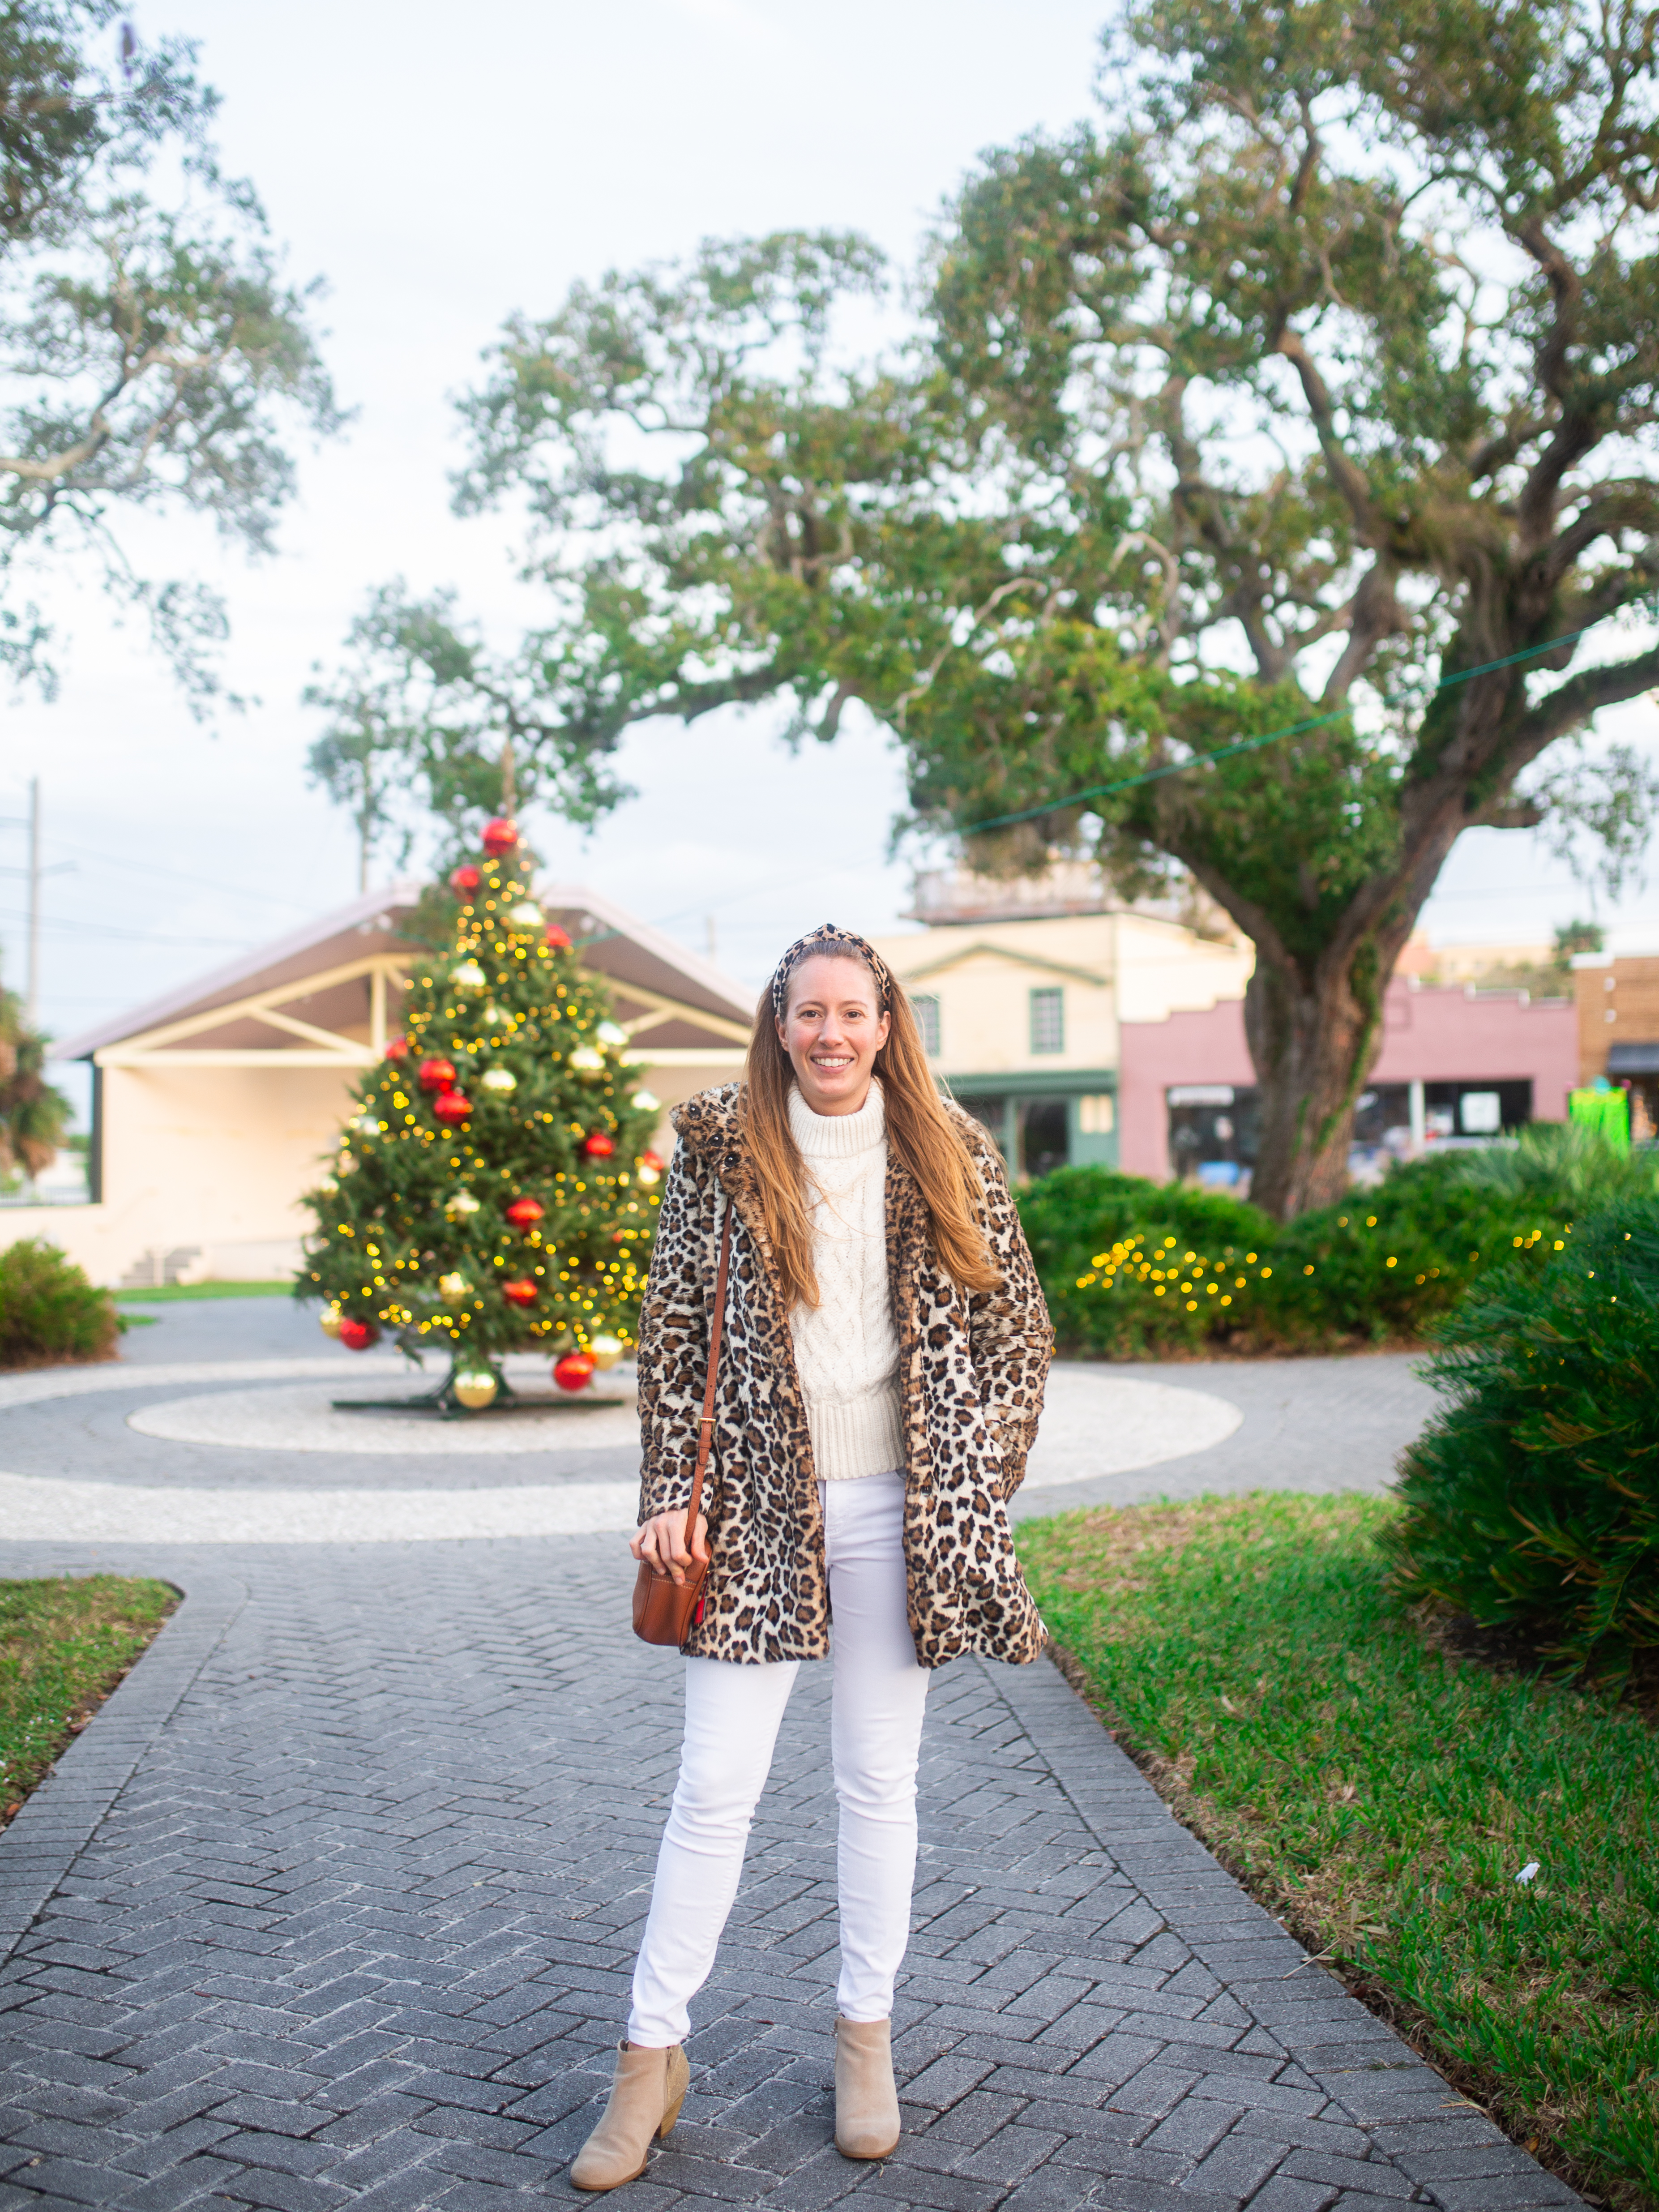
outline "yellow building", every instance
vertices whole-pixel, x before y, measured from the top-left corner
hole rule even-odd
[[[994,1131],[1014,1173],[1030,1177],[1065,1164],[1120,1164],[1121,1028],[1242,999],[1255,951],[1218,914],[1191,921],[1111,902],[1091,871],[1061,866],[1041,879],[994,885],[949,873],[919,879],[916,913],[921,929],[873,939],[915,1005],[932,1063],[955,1097]]]
[[[62,1042],[54,1056],[89,1060],[94,1069],[94,1114],[87,1202],[0,1209],[0,1238],[46,1237],[104,1285],[276,1279],[294,1272],[307,1219],[298,1200],[335,1146],[353,1081],[378,1060],[396,1027],[410,954],[398,930],[422,887],[404,883],[364,897],[180,989]],[[748,993],[717,969],[583,886],[550,886],[538,895],[550,919],[560,921],[611,989],[615,1018],[629,1037],[641,1079],[668,1106],[741,1071],[753,1006]],[[658,1143],[665,1152],[672,1139],[665,1118]]]

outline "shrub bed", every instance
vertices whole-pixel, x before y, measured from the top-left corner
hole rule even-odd
[[[98,1361],[113,1357],[123,1322],[108,1292],[98,1288],[56,1248],[39,1239],[25,1239],[0,1252],[0,1369],[26,1367],[72,1361]]]
[[[1335,1348],[1416,1340],[1495,1265],[1522,1259],[1535,1268],[1565,1249],[1585,1212],[1628,1192],[1653,1190],[1656,1172],[1650,1158],[1620,1158],[1598,1137],[1565,1126],[1534,1125],[1516,1146],[1486,1153],[1451,1153],[1395,1168],[1378,1187],[1284,1224],[1227,1196],[1085,1167],[1060,1170],[1021,1193],[1020,1209],[1063,1350],[1115,1358]]]
[[[1082,1668],[1088,1692],[1176,1810],[1263,1900],[1535,2152],[1624,2211],[1659,2212],[1659,1736],[1630,1705],[1454,1659],[1418,1632],[1393,1592],[1377,1543],[1397,1509],[1383,1499],[1260,1495],[1067,1516],[1020,1526],[1021,1559],[1054,1635]]]
[[[1541,1267],[1508,1266],[1492,1272],[1442,1327],[1428,1375],[1452,1401],[1404,1456],[1400,1491],[1405,1510],[1389,1538],[1403,1593],[1468,1614],[1483,1627],[1516,1630],[1566,1669],[1626,1669],[1635,1650],[1659,1647],[1659,1200],[1636,1197],[1595,1215]]]

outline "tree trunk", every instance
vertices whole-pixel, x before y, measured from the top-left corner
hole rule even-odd
[[[1275,1217],[1285,1218],[1339,1200],[1348,1187],[1348,1154],[1354,1106],[1382,1042],[1382,992],[1398,949],[1390,945],[1386,961],[1374,941],[1368,940],[1340,957],[1328,952],[1310,974],[1293,960],[1270,957],[1260,945],[1244,1003],[1247,1036],[1261,1091],[1261,1112],[1258,1158],[1252,1181],[1251,1200]]]

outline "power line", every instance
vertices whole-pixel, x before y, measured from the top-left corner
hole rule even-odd
[[[247,950],[251,942],[246,939],[224,939],[203,936],[165,936],[94,923],[85,923],[46,915],[41,918],[42,929],[76,936],[137,944]],[[0,921],[27,921],[28,917],[26,910],[0,909]]]
[[[295,911],[310,911],[306,902],[284,896],[256,890],[245,885],[231,886],[200,877],[190,872],[177,871],[92,851],[80,845],[63,847],[82,858],[145,875],[191,884],[197,888],[217,891],[227,895],[282,905]]]
[[[1295,735],[1303,734],[1347,718],[1346,707],[1326,714],[1304,719],[1253,738],[1234,742],[1182,762],[1170,763],[1131,776],[1091,787],[1055,801],[962,825],[962,834],[971,835],[1036,819],[1098,799],[1137,787],[1262,748]],[[1442,678],[1430,696],[1583,638],[1621,610],[1616,610],[1581,629]]]

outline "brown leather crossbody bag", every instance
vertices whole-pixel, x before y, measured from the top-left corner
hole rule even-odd
[[[693,1560],[678,1584],[666,1573],[656,1573],[646,1560],[640,1561],[633,1599],[634,1633],[648,1644],[682,1648],[703,1614],[708,1563]],[[693,1480],[687,1510],[686,1549],[692,1550],[710,1449],[720,1350],[722,1338],[733,1213],[728,1199],[723,1224],[710,1328],[707,1376]]]

